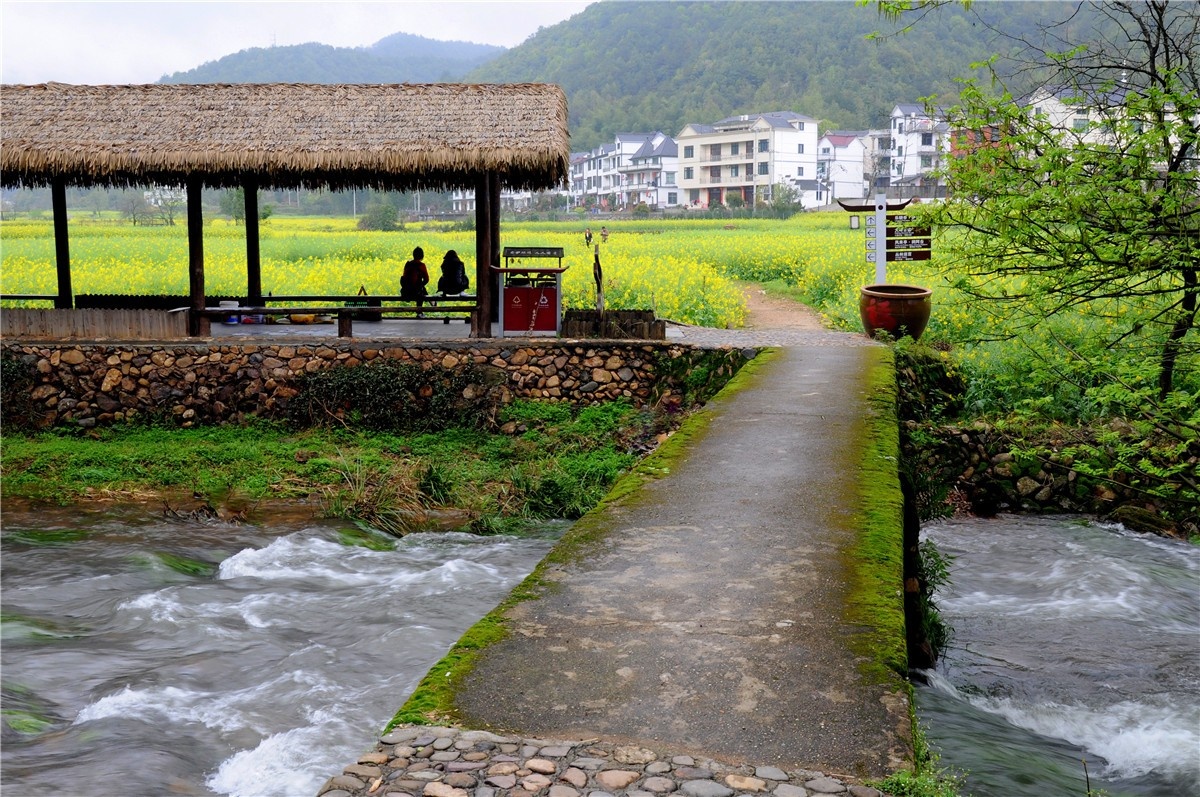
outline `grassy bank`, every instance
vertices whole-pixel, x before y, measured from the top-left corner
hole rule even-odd
[[[4,502],[64,505],[83,500],[145,501],[192,507],[198,500],[220,516],[248,517],[258,505],[281,501],[311,502],[314,513],[358,519],[397,533],[436,522],[483,533],[508,530],[526,520],[549,517],[577,517],[599,501],[611,484],[667,431],[664,419],[621,402],[578,409],[563,404],[516,402],[501,409],[495,429],[453,428],[434,433],[395,434],[326,428],[294,429],[262,422],[246,428],[165,429],[128,426],[69,433],[14,433],[7,429],[0,445],[0,472]]]

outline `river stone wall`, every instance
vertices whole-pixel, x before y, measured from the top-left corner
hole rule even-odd
[[[683,404],[692,401],[698,372],[708,381],[732,375],[756,350],[700,349],[688,345],[623,341],[555,342],[549,343],[480,344],[448,342],[436,345],[382,346],[377,342],[327,341],[312,344],[120,343],[4,343],[2,356],[22,362],[34,372],[25,406],[37,426],[91,426],[118,423],[140,417],[172,418],[181,426],[238,422],[248,417],[283,418],[289,401],[298,394],[303,375],[332,368],[354,366],[383,358],[451,369],[471,364],[494,375],[504,401],[520,398],[569,401],[582,405],[624,398],[639,406]]]
[[[904,455],[928,481],[921,487],[935,491],[938,484],[950,486],[949,503],[978,515],[988,516],[1001,512],[1032,513],[1079,513],[1115,519],[1132,528],[1172,536],[1200,533],[1200,529],[1190,520],[1147,528],[1143,519],[1161,515],[1170,507],[1128,484],[1128,476],[1105,463],[1076,461],[1071,442],[1046,440],[1035,443],[1018,443],[987,425],[924,427],[920,446],[914,444],[912,433],[921,426],[912,420],[905,422],[909,435],[902,435]]]

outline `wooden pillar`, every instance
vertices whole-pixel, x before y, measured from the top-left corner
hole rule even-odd
[[[201,336],[208,332],[207,320],[199,314],[205,306],[205,287],[203,241],[203,220],[201,203],[202,183],[199,177],[191,176],[187,179],[186,188],[189,263],[189,285],[190,307],[192,311],[189,315],[189,336]]]
[[[243,183],[246,233],[247,273],[247,305],[252,306],[262,306],[261,262],[259,227],[258,182],[252,178],[246,178]]]
[[[57,179],[52,182],[51,187],[57,275],[58,293],[55,302],[55,309],[73,309],[73,294],[71,280],[68,225],[66,201],[66,184],[62,179]]]
[[[491,196],[489,176],[485,174],[477,178],[475,186],[476,253],[476,273],[475,278],[477,310],[473,317],[471,337],[491,337],[491,328],[494,318],[492,310],[492,271],[490,267],[492,247],[491,238],[491,214],[489,209]]]
[[[491,264],[498,268],[501,264],[500,227],[501,207],[501,183],[499,174],[492,172],[489,176],[489,189],[490,195],[489,206],[491,215],[490,222]],[[499,314],[499,288],[500,276],[498,272],[492,271],[491,294],[491,310],[493,318],[497,318]]]

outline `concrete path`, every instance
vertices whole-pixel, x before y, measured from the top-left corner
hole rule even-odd
[[[879,347],[849,345],[828,345],[832,339],[784,348],[742,390],[710,404],[711,422],[670,473],[585,520],[599,541],[572,564],[551,568],[545,575],[552,584],[540,598],[517,605],[509,614],[511,632],[506,640],[486,650],[458,696],[466,727],[544,738],[596,738],[705,756],[721,761],[827,771],[858,778],[880,776],[902,766],[907,756],[908,707],[899,688],[867,683],[847,642],[854,630],[842,620],[847,587],[846,552],[854,534],[868,370],[879,365]]]

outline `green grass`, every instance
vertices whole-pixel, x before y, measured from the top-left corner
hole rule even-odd
[[[400,434],[327,428],[295,429],[262,421],[246,427],[158,428],[123,426],[81,432],[6,433],[0,442],[3,499],[66,505],[99,497],[152,500],[194,494],[216,507],[279,499],[319,501],[335,516],[389,519],[389,507],[407,512],[436,508],[464,509],[475,531],[510,530],[529,520],[578,516],[597,503],[619,476],[637,462],[641,449],[668,421],[622,401],[576,409],[565,403],[514,402],[503,409],[499,422],[515,424],[512,434],[458,427],[435,433]],[[71,535],[42,535],[39,544],[66,543]]]

